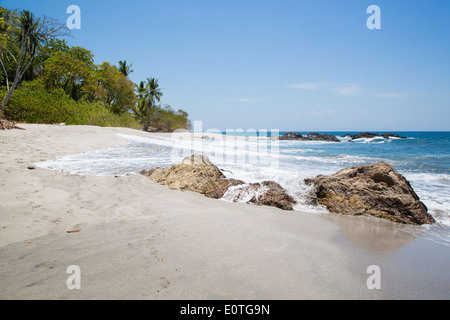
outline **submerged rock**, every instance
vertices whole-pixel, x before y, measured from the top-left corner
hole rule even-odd
[[[400,136],[398,134],[390,133],[384,133],[386,134],[382,134],[381,136],[386,139],[397,138],[402,139],[406,139],[406,137]]]
[[[283,187],[279,184],[273,181],[264,181],[260,183],[251,183],[247,185],[239,186],[233,189],[233,195],[230,200],[236,202],[245,200],[248,203],[252,203],[258,205],[264,205],[276,207],[285,210],[293,210],[293,206],[296,202],[293,197],[286,193]]]
[[[304,180],[308,184],[314,184],[314,190],[315,202],[325,206],[328,210],[332,212],[350,215],[370,215],[401,223],[422,225],[435,223],[434,219],[428,212],[427,208],[420,200],[408,181],[389,164],[383,162],[379,162],[372,165],[346,168],[330,176],[326,176],[320,175],[314,178]]]
[[[390,133],[381,134],[381,135],[377,133],[363,132],[364,133],[354,134],[348,134],[344,136],[349,138],[352,140],[360,139],[365,138],[374,138],[378,137],[386,139],[398,138],[402,139],[406,139],[406,137],[399,136],[398,134]]]

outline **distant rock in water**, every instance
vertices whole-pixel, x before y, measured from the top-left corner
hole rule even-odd
[[[386,133],[381,135],[377,133],[363,132],[364,133],[354,134],[348,134],[343,137],[348,137],[352,140],[360,139],[365,138],[373,138],[380,137],[386,139],[397,138],[406,139],[406,137],[402,137],[396,134],[392,133]]]
[[[386,134],[382,134],[381,136],[386,139],[397,138],[402,139],[406,139],[406,137],[400,136],[398,134],[390,133],[384,133]]]
[[[352,140],[364,138],[370,138],[379,137],[379,134],[375,133],[365,132],[361,133],[352,135],[349,135]]]
[[[216,166],[204,155],[195,154],[189,157],[185,157],[182,162],[167,168],[156,168],[149,170],[143,170],[139,172],[154,181],[166,185],[171,189],[195,191],[212,198],[219,199],[223,197],[230,187],[243,185],[232,201],[238,201],[240,196],[245,193],[250,193],[253,195],[247,202],[259,205],[263,205],[272,206],[286,210],[293,210],[292,205],[296,202],[293,198],[287,194],[283,188],[278,183],[271,181],[265,181],[261,183],[246,184],[241,180],[226,178],[220,169]]]
[[[310,133],[306,135],[301,135],[300,133],[292,132],[288,132],[284,134],[285,135],[279,137],[279,140],[293,140],[314,141],[323,141],[340,142],[340,140],[334,136],[329,134]]]
[[[434,219],[428,212],[427,208],[421,201],[410,185],[410,183],[389,164],[383,162],[379,162],[372,165],[346,168],[330,176],[326,176],[320,175],[314,178],[305,180],[305,184],[314,184],[314,202],[325,206],[331,212],[339,213],[349,215],[371,215],[376,217],[388,219],[395,222],[418,225],[435,223]]]
[[[334,136],[329,134],[310,133],[308,135],[304,136],[304,140],[317,141],[327,141],[336,142],[340,142],[340,140]]]
[[[288,132],[278,138],[280,139],[278,140],[302,140],[303,138],[303,137],[300,133],[292,132]]]

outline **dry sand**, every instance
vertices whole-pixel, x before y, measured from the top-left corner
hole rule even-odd
[[[0,299],[299,299],[450,299],[450,250],[445,246],[411,235],[407,227],[379,219],[284,211],[274,208],[214,200],[192,192],[175,191],[159,185],[140,175],[121,177],[78,176],[39,168],[32,170],[26,168],[33,163],[65,155],[105,148],[126,143],[117,133],[148,136],[147,133],[129,129],[80,126],[23,125],[26,130],[0,131],[1,156],[0,161]],[[366,284],[369,265],[379,265],[381,272],[381,289],[369,290]],[[81,271],[81,289],[69,290],[66,284],[68,278],[67,267],[77,264]],[[72,229],[81,229],[75,233],[66,233]]]

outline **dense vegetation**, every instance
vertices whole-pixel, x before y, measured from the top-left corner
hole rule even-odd
[[[179,128],[190,128],[188,114],[182,110],[175,111],[170,105],[161,105],[162,90],[159,86],[158,79],[151,77],[137,85],[127,77],[133,72],[132,64],[128,64],[126,60],[118,62],[118,67],[106,61],[99,65],[95,65],[93,54],[83,47],[70,46],[61,37],[68,35],[68,31],[65,26],[47,17],[37,18],[28,11],[15,12],[0,6],[0,117],[15,121],[33,123],[60,123],[84,125],[113,126],[122,126],[135,128],[154,129],[161,131],[172,131]]]

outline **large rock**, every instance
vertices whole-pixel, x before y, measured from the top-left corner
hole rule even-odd
[[[258,205],[264,205],[276,207],[285,210],[293,210],[293,206],[296,202],[293,197],[286,193],[283,187],[277,183],[273,181],[264,181],[260,183],[251,183],[247,185],[239,186],[233,189],[233,193],[231,200],[235,202],[244,201]]]
[[[184,158],[182,162],[167,168],[156,168],[149,170],[144,170],[140,172],[154,181],[166,185],[171,189],[195,191],[209,197],[218,199],[223,197],[223,196],[230,186],[239,185],[245,182],[233,179],[227,179],[218,167],[213,164],[206,156],[196,154],[189,157]]]
[[[350,168],[346,168],[330,176],[326,176],[320,175],[314,178],[304,180],[308,184],[314,184],[313,193],[314,201],[322,205],[326,206],[328,210],[332,212],[350,215],[370,215],[391,220],[397,222],[408,224],[431,224],[435,222],[434,218],[427,212],[427,208],[421,201],[410,185],[410,183],[389,164],[382,162],[370,165]]]

